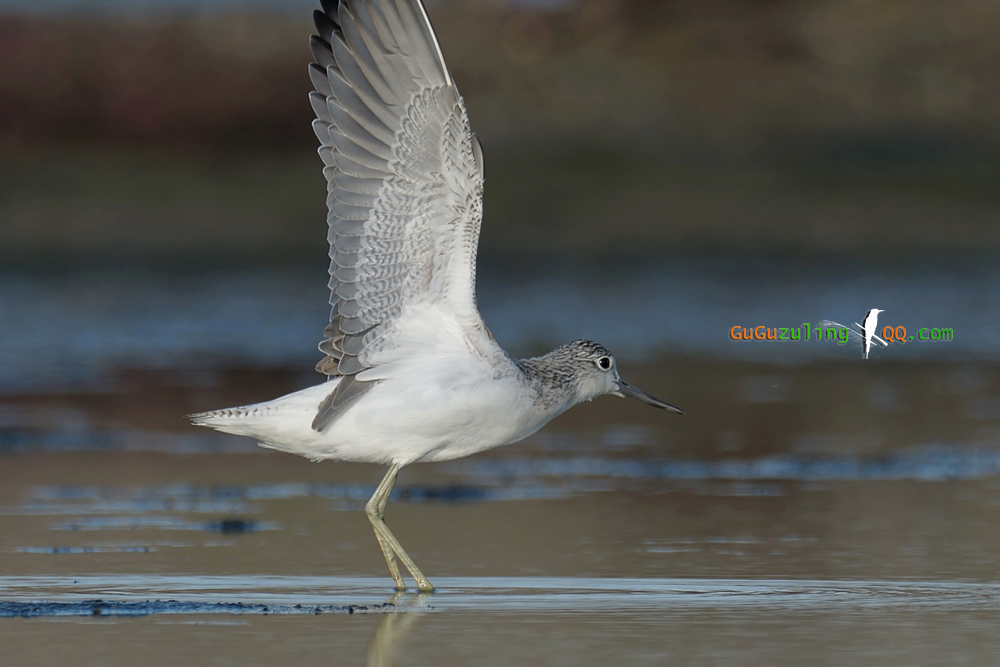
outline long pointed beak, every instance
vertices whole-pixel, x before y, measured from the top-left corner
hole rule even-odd
[[[673,405],[654,397],[647,393],[629,384],[623,380],[618,380],[619,395],[630,397],[651,406],[676,413],[681,415],[685,414],[683,410]]]

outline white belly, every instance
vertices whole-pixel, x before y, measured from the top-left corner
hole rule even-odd
[[[321,401],[335,389],[337,379],[262,404],[216,414],[230,413],[227,418],[203,419],[200,423],[225,432],[256,438],[265,446],[302,455],[314,460],[333,459],[349,461],[406,464],[419,461],[440,461],[461,457],[520,440],[534,432],[562,410],[554,410],[549,414],[539,413],[515,375],[495,379],[470,374],[464,377],[449,378],[447,382],[422,382],[396,377],[381,381],[322,433],[312,430],[311,425]]]

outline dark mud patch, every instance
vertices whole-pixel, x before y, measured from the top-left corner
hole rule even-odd
[[[277,615],[317,615],[322,614],[389,613],[397,611],[398,607],[392,603],[365,605],[290,605],[274,604],[189,602],[170,600],[158,600],[131,602],[121,601],[86,600],[73,602],[0,602],[0,618],[77,617],[101,617],[105,616],[128,617],[174,614]]]

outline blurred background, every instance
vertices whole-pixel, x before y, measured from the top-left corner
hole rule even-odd
[[[1000,267],[1000,8],[988,1],[646,0],[431,0],[428,7],[487,157],[486,213],[480,252],[480,301],[487,322],[508,350],[527,356],[579,336],[600,339],[628,363],[805,364],[824,361],[867,374],[898,362],[991,362],[1000,358]],[[327,317],[324,184],[307,99],[312,3],[232,0],[1,1],[0,12],[0,400],[16,402],[30,392],[119,392],[131,382],[180,383],[202,393],[230,372],[288,373],[292,384],[314,383],[315,346]],[[732,326],[796,326],[828,319],[852,325],[871,307],[883,308],[882,324],[954,328],[954,342],[895,345],[864,366],[857,346],[732,342]],[[215,400],[171,393],[171,401],[143,400],[143,417],[118,417],[125,425],[161,410],[160,428],[187,429],[179,414],[214,406]],[[684,381],[669,386],[680,403]]]
[[[996,255],[1000,240],[1000,11],[992,1],[933,2],[778,0],[647,1],[643,0],[430,0],[433,22],[489,158],[482,247],[481,298],[487,320],[507,346],[527,355],[576,336],[600,337],[619,354],[640,362],[674,353],[771,361],[846,358],[843,350],[731,343],[727,334],[732,325],[790,326],[827,318],[852,323],[876,305],[892,325],[955,327],[955,343],[893,350],[884,359],[997,356]],[[323,180],[310,126],[307,36],[312,32],[309,2],[193,0],[19,2],[0,2],[0,342],[0,385],[69,384],[128,367],[309,367],[326,314]]]
[[[758,0],[520,0],[430,1],[432,18],[475,127],[490,154],[484,257],[598,258],[700,253],[751,253],[790,258],[831,255],[897,261],[904,255],[994,251],[1000,239],[996,216],[1000,155],[1000,11],[993,2]],[[305,70],[312,3],[167,0],[32,3],[3,0],[0,88],[0,150],[4,161],[0,244],[5,262],[103,265],[129,263],[298,266],[305,260],[322,265],[322,197]]]
[[[619,537],[637,557],[618,561],[599,548],[566,571],[711,576],[725,573],[993,578],[999,573],[984,533],[1000,500],[994,480],[1000,466],[1000,4],[982,0],[427,0],[428,10],[486,156],[486,190],[479,279],[480,307],[499,341],[515,355],[532,355],[574,338],[591,337],[613,349],[636,384],[688,410],[679,420],[607,398],[569,413],[526,443],[414,476],[408,499],[447,503],[517,499],[544,514],[554,496],[592,510],[620,493],[653,512],[667,537],[649,537],[649,522]],[[253,443],[188,427],[185,413],[262,400],[320,381],[312,369],[327,315],[324,183],[307,98],[311,1],[221,0],[0,0],[0,466],[20,476],[0,488],[7,504],[36,513],[6,531],[7,571],[108,569],[100,554],[137,543],[156,550],[160,533],[121,533],[121,522],[64,538],[36,514],[127,515],[235,514],[300,535],[320,535],[274,508],[309,497],[317,517],[353,504],[364,492],[305,486],[265,507],[197,505],[195,488],[341,479],[369,488],[380,474],[372,468],[313,464],[254,449]],[[732,326],[795,327],[828,319],[852,325],[874,307],[884,309],[879,325],[953,328],[954,341],[894,344],[862,363],[859,344],[731,341]],[[399,534],[426,570],[462,574],[477,566],[449,560],[440,530],[426,546]],[[486,564],[497,575],[531,571],[533,560],[512,555]],[[382,575],[373,540],[359,532],[360,569]],[[164,506],[137,503],[147,492],[122,488],[175,489],[193,483]],[[70,563],[38,555],[67,540],[85,552]],[[754,545],[784,540],[780,549],[719,547],[714,538],[748,537]],[[148,552],[128,555],[126,570],[171,567]],[[508,541],[531,553],[551,535],[510,532]],[[239,567],[277,571],[288,565],[244,560]],[[877,522],[858,506],[878,497]],[[430,493],[445,488],[473,488],[471,495]],[[777,516],[795,526],[772,531]],[[108,509],[108,497],[133,499]]]

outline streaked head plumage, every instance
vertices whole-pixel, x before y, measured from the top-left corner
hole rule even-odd
[[[522,367],[550,389],[563,388],[572,403],[588,401],[600,396],[609,394],[621,397],[628,396],[654,407],[682,414],[682,410],[640,390],[621,379],[615,358],[607,348],[597,342],[582,339],[572,341],[541,357],[522,362]]]

